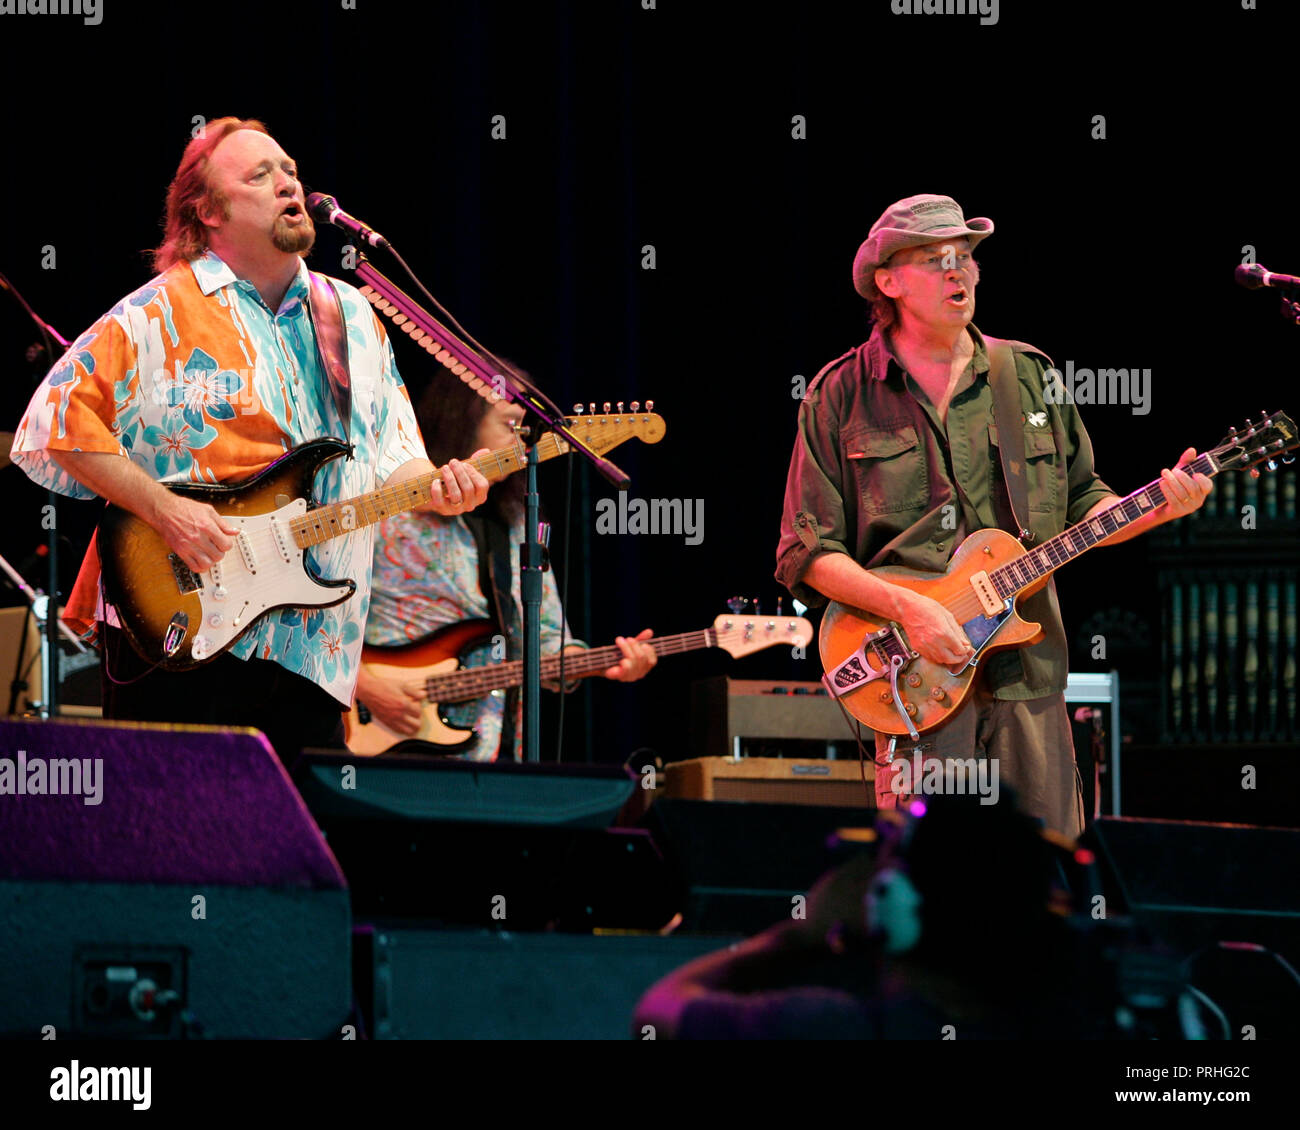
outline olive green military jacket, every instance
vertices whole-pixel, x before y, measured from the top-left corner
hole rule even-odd
[[[962,537],[976,529],[998,527],[1015,533],[1000,461],[987,346],[973,324],[974,356],[953,392],[945,423],[917,382],[903,370],[881,331],[825,367],[810,384],[799,410],[798,431],[789,470],[775,577],[810,608],[826,603],[825,597],[802,581],[814,555],[842,551],[867,569],[891,564],[942,573]],[[1094,473],[1092,445],[1073,402],[1048,390],[1050,358],[1023,342],[1011,342],[1021,397],[1030,528],[1037,544],[1081,520],[1093,505],[1115,493]],[[1041,622],[1045,635],[1037,645],[991,655],[984,666],[989,689],[1001,699],[1033,699],[1065,690],[1068,649],[1054,582],[1019,603],[1023,618]]]

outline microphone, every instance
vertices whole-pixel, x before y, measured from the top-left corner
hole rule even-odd
[[[1235,270],[1235,277],[1238,284],[1249,289],[1257,289],[1261,287],[1275,287],[1289,289],[1300,289],[1300,276],[1289,275],[1271,272],[1259,264],[1239,265]]]
[[[333,197],[320,193],[312,193],[306,199],[308,211],[314,221],[321,224],[331,224],[340,228],[373,247],[391,248],[388,240],[373,229],[343,211]]]

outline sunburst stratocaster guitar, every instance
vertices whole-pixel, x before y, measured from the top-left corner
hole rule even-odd
[[[1017,600],[1046,586],[1053,571],[1167,501],[1158,479],[1103,512],[1026,551],[1011,534],[995,529],[979,530],[963,540],[943,575],[892,566],[870,570],[873,575],[936,600],[951,612],[974,647],[974,655],[965,665],[950,667],[928,661],[912,649],[901,625],[834,601],[828,606],[820,626],[819,647],[827,687],[854,717],[878,732],[914,738],[943,724],[964,704],[980,662],[993,652],[1038,642],[1041,625],[1023,620],[1016,611]],[[1279,411],[1228,435],[1216,449],[1199,455],[1185,470],[1212,477],[1220,472],[1295,461],[1288,453],[1300,445],[1295,424]]]
[[[189,569],[154,529],[128,511],[109,504],[97,529],[106,600],[115,607],[123,629],[142,658],[170,670],[188,669],[208,661],[232,646],[261,616],[283,607],[326,607],[341,603],[357,590],[354,579],[322,580],[306,569],[305,549],[415,507],[428,500],[435,472],[383,487],[343,502],[316,506],[308,502],[318,468],[349,451],[339,439],[323,438],[299,446],[249,480],[233,485],[165,484],[172,491],[212,505],[237,531],[235,548],[209,570],[197,573]],[[631,438],[657,444],[666,431],[662,416],[647,412],[565,417],[568,428],[600,454]],[[523,468],[527,456],[522,442],[487,453],[472,462],[490,483]],[[538,459],[546,460],[567,452],[569,443],[548,432],[538,440]]]
[[[361,659],[377,677],[389,679],[417,692],[425,701],[417,734],[399,734],[374,717],[359,703],[345,719],[348,748],[358,755],[377,755],[406,740],[417,740],[444,747],[447,753],[466,753],[479,742],[475,728],[459,728],[444,720],[441,705],[482,699],[494,691],[523,683],[521,660],[460,669],[460,656],[485,644],[496,630],[490,621],[476,620],[450,625],[421,642],[389,648],[364,647]],[[777,645],[806,646],[812,641],[812,625],[804,618],[755,615],[720,615],[709,629],[647,640],[659,657],[717,646],[736,658]],[[623,657],[618,647],[610,646],[565,655],[564,680],[600,675]],[[542,659],[542,680],[559,680],[561,659],[556,655]]]

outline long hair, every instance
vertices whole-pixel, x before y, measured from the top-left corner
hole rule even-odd
[[[457,378],[439,373],[434,376],[418,401],[416,415],[429,459],[439,468],[453,458],[463,459],[477,449],[476,437],[480,423],[493,408],[489,402]],[[509,527],[523,514],[526,478],[518,472],[491,486],[485,506]]]
[[[258,120],[225,117],[209,122],[187,146],[167,194],[163,242],[153,252],[153,268],[161,273],[177,262],[194,260],[209,247],[209,230],[198,215],[204,205],[212,205],[226,219],[230,214],[229,201],[219,188],[209,183],[208,174],[211,154],[220,143],[233,132],[249,129],[270,135],[267,127]]]

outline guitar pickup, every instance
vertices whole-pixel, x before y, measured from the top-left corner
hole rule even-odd
[[[168,558],[180,594],[184,595],[203,589],[203,583],[201,575],[192,571],[176,553],[169,553]]]
[[[970,584],[986,615],[995,616],[1001,613],[1004,607],[1004,601],[998,594],[994,584],[986,571],[981,571],[973,574],[970,579]]]

